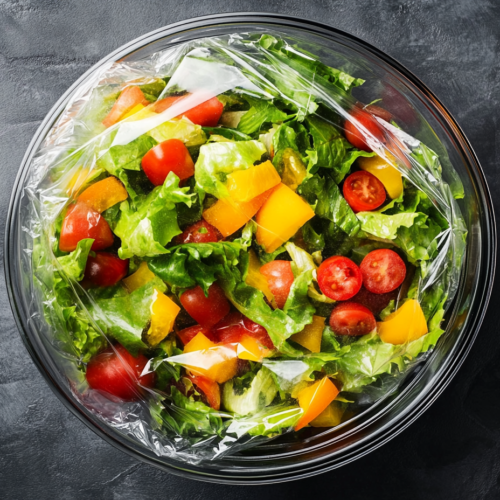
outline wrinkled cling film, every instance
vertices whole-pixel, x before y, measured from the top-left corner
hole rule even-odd
[[[465,227],[451,189],[442,179],[438,156],[428,149],[422,154],[423,146],[418,140],[384,120],[373,116],[384,132],[384,140],[379,139],[349,114],[356,102],[352,96],[331,85],[326,86],[316,80],[314,73],[299,72],[291,66],[282,64],[277,55],[254,42],[257,38],[237,34],[218,38],[203,39],[166,49],[138,62],[108,63],[100,68],[74,92],[66,107],[46,137],[42,147],[32,163],[24,192],[30,205],[23,215],[23,243],[32,273],[28,277],[33,283],[32,320],[58,358],[60,368],[67,378],[76,399],[102,421],[158,455],[193,464],[219,459],[277,437],[276,428],[287,428],[290,433],[302,410],[296,406],[283,404],[266,408],[252,416],[236,417],[230,413],[213,411],[210,415],[199,415],[171,404],[168,395],[143,386],[136,402],[128,403],[89,389],[69,332],[64,331],[57,306],[50,294],[56,273],[69,284],[82,321],[86,321],[112,346],[111,340],[89,311],[93,310],[105,324],[109,320],[85,290],[66,276],[53,251],[56,245],[54,222],[83,185],[100,174],[97,160],[111,147],[124,145],[208,99],[230,90],[266,98],[280,98],[295,105],[299,115],[314,112],[329,122],[327,117],[314,110],[314,102],[319,102],[347,121],[353,121],[371,149],[385,159],[395,159],[402,176],[426,194],[449,226],[436,237],[438,248],[436,256],[421,274],[416,292],[419,298],[437,283],[444,283],[447,306],[456,295],[465,249]],[[159,99],[177,87],[190,93],[161,113],[149,113],[151,106],[105,130],[92,114],[106,96],[115,94],[128,85],[146,84],[168,76],[169,80]],[[366,385],[358,401],[372,403],[394,392],[412,366],[424,360],[427,355],[412,357],[412,344],[404,344],[392,353],[395,360],[407,355],[399,366],[400,374],[386,380],[379,386]],[[268,360],[263,363],[280,381],[283,387],[294,387],[310,366],[301,360]],[[359,360],[362,374],[369,377],[385,372],[388,362],[386,357]],[[176,435],[175,415],[201,429],[198,435]],[[197,364],[195,352],[178,356],[189,357],[189,367]],[[276,84],[277,80],[293,82],[293,88],[285,88]],[[226,347],[223,356],[235,356],[236,350]],[[144,373],[157,368],[150,362]],[[294,40],[289,40],[288,50],[293,51]],[[214,355],[220,355],[220,348],[214,348]],[[419,152],[424,164],[415,158]]]

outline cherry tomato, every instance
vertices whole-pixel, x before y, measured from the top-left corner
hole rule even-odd
[[[129,264],[129,259],[123,260],[117,256],[107,252],[96,252],[95,257],[90,256],[88,257],[85,271],[85,280],[96,286],[105,287],[114,285],[127,275]]]
[[[369,292],[380,294],[384,294],[392,291],[399,287],[404,281],[406,274],[406,267],[404,262],[398,254],[392,250],[388,249],[378,249],[367,254],[361,263],[360,267],[364,285]]]
[[[330,326],[335,333],[339,335],[359,336],[368,334],[376,328],[376,321],[372,312],[367,308],[359,304],[352,302],[337,305],[333,310],[330,317]]]
[[[359,292],[362,284],[362,276],[359,267],[352,261],[346,257],[340,256],[334,256],[325,260],[319,267],[317,272],[318,276],[318,283],[321,290],[326,296],[334,300],[348,300]]]
[[[240,342],[244,334],[251,336],[259,343],[269,349],[274,349],[274,345],[265,328],[249,319],[238,312],[232,312],[216,325],[214,327],[214,332],[217,337],[219,342],[223,344],[236,343]]]
[[[223,111],[224,105],[215,97],[214,97],[198,105],[183,113],[183,115],[195,124],[208,127],[215,127],[218,123]],[[177,101],[186,96],[172,96],[161,100],[155,104],[155,111],[159,113],[167,109]]]
[[[191,341],[198,333],[202,333],[204,335],[210,340],[214,342],[218,341],[216,336],[214,334],[211,329],[202,327],[201,325],[195,325],[184,329],[177,332],[177,334],[184,346]]]
[[[149,360],[141,354],[136,357],[132,356],[122,345],[115,345],[114,350],[110,348],[98,354],[92,358],[87,365],[86,378],[90,387],[110,394],[125,400],[135,400],[140,398],[139,387],[153,387],[155,381],[155,377],[154,373],[150,373],[141,377],[141,374]]]
[[[208,293],[208,297],[206,297],[201,287],[197,286],[183,293],[180,297],[180,302],[190,316],[201,325],[206,328],[214,325],[224,318],[230,312],[230,304],[221,288],[217,283],[213,283],[210,287]]]
[[[384,136],[380,127],[372,116],[367,112],[358,108],[351,113],[351,117],[358,122],[363,129],[358,129],[357,124],[347,119],[344,125],[344,131],[346,139],[355,147],[364,151],[371,152],[372,150],[368,145],[365,138],[367,131],[375,138],[384,143]]]
[[[373,104],[367,105],[364,109],[373,115],[384,120],[388,122],[390,122],[393,118],[391,113],[383,108]]]
[[[384,203],[386,196],[386,192],[382,183],[371,173],[364,171],[358,171],[351,174],[345,179],[343,187],[343,193],[346,200],[354,212],[369,211],[377,208]]]
[[[180,180],[186,179],[194,175],[194,164],[188,150],[182,141],[178,139],[169,139],[159,144],[148,151],[142,160],[141,165],[145,173],[151,182],[156,186],[162,185],[170,172],[178,176]]]
[[[121,93],[110,111],[103,121],[104,127],[109,127],[116,123],[130,110],[139,104],[146,106],[149,104],[140,88],[136,86],[131,86],[125,88]]]
[[[113,234],[106,220],[96,211],[83,202],[78,202],[69,208],[65,217],[62,225],[59,243],[59,247],[61,251],[69,252],[75,250],[79,241],[83,239],[90,238],[94,239],[91,249],[94,251],[102,250],[112,245],[114,240]]]
[[[368,291],[363,285],[359,292],[351,299],[349,299],[349,302],[354,302],[362,305],[369,309],[374,315],[378,315],[384,309],[388,306],[391,300],[396,300],[398,296],[398,288],[388,293],[378,294]]]
[[[223,238],[222,236],[216,228],[204,220],[201,220],[190,226],[185,229],[182,234],[176,237],[176,241],[178,244],[195,243],[207,243],[216,242]]]
[[[277,307],[281,309],[283,308],[289,295],[290,289],[294,281],[294,277],[290,262],[288,261],[275,260],[264,265],[260,268],[260,273],[265,276],[268,282],[269,288],[274,297]]]
[[[213,381],[206,377],[197,375],[189,375],[188,377],[191,381],[204,395],[210,407],[216,410],[220,410],[220,388],[217,382]]]

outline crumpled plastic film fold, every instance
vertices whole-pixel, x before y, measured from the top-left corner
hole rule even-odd
[[[443,310],[451,303],[458,289],[465,250],[466,229],[453,192],[443,178],[438,156],[426,146],[393,124],[372,115],[383,132],[383,138],[376,137],[351,115],[357,101],[350,93],[330,83],[310,65],[309,70],[295,64],[293,57],[314,57],[297,51],[301,41],[281,39],[283,50],[271,50],[265,34],[252,33],[202,39],[168,48],[138,62],[108,63],[101,67],[76,90],[52,128],[32,163],[24,194],[30,202],[23,216],[23,246],[30,265],[33,294],[31,304],[32,321],[54,353],[78,401],[103,422],[160,456],[195,464],[228,456],[292,431],[302,413],[300,406],[286,403],[266,407],[254,415],[238,416],[230,412],[180,407],[173,396],[146,387],[135,403],[116,401],[88,388],[82,368],[90,357],[112,342],[105,330],[112,321],[96,302],[93,296],[68,274],[59,259],[56,236],[61,215],[83,185],[105,173],[102,160],[110,149],[127,145],[201,103],[228,91],[268,99],[278,98],[294,107],[299,121],[311,113],[341,130],[343,121],[354,121],[367,144],[378,155],[393,163],[407,182],[424,192],[443,221],[443,227],[435,237],[432,258],[421,258],[412,286],[414,299],[420,300],[427,294],[439,292]],[[348,346],[322,362],[337,363],[342,359],[341,370],[351,368],[357,377],[344,379],[345,402],[349,403],[350,387],[355,388],[353,397],[362,407],[394,392],[412,366],[425,360],[433,344],[424,349],[420,339],[400,345],[373,343],[374,335],[365,338],[349,350]],[[104,129],[102,107],[127,86],[152,84],[160,79],[167,81],[157,101],[181,88],[189,94],[163,111],[154,112],[154,102],[114,125]],[[263,365],[284,388],[291,388],[311,375],[317,359],[311,355],[300,359],[266,359]],[[83,359],[75,347],[75,338],[67,317],[76,311],[80,339],[93,347]],[[172,357],[171,365],[193,366],[196,352]],[[70,302],[63,307],[55,300],[54,291],[62,287]],[[214,348],[214,356],[236,357],[236,350],[218,347]],[[374,241],[384,241],[383,237],[371,233],[360,217],[362,234]],[[380,373],[391,375],[372,385]],[[152,371],[165,361],[147,365]],[[315,273],[316,266],[312,264],[308,271]],[[208,367],[198,366],[199,374]],[[218,352],[225,349],[232,355]]]

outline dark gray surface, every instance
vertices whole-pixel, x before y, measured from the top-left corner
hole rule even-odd
[[[361,499],[373,498],[444,499],[500,499],[500,342],[498,301],[500,290],[497,284],[482,331],[460,372],[436,403],[412,426],[381,449],[344,468],[309,480],[268,487],[238,487],[216,486],[180,479],[139,463],[103,442],[59,403],[37,371],[19,337],[7,299],[2,272],[0,283],[0,497],[7,499],[84,499],[91,498],[138,499],[161,498],[176,499],[275,498],[315,497]],[[450,0],[395,2],[362,1],[214,1],[210,2],[118,0],[52,1],[0,0],[0,227],[2,238],[10,193],[24,151],[39,124],[56,100],[85,70],[109,52],[137,36],[167,24],[190,17],[228,11],[266,10],[322,21],[360,37],[402,62],[430,87],[456,117],[479,156],[499,209],[500,132],[497,127],[500,93],[500,3],[483,0]]]

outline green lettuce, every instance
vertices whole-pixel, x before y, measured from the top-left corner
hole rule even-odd
[[[79,241],[75,250],[69,254],[58,258],[59,263],[61,266],[64,273],[70,278],[76,281],[81,281],[83,278],[88,257],[94,240],[87,238]]]
[[[383,213],[371,212],[360,212],[356,215],[361,224],[361,230],[378,238],[389,240],[394,240],[397,236],[399,227],[410,228],[414,223],[415,219],[420,215],[417,213],[401,213],[393,215],[387,215]]]
[[[275,123],[283,121],[287,119],[288,115],[276,107],[273,102],[248,96],[244,96],[244,99],[249,103],[250,108],[241,118],[238,124],[237,129],[242,133],[250,135],[259,131],[264,123]]]
[[[117,236],[121,238],[122,245],[119,250],[120,258],[125,259],[133,256],[144,257],[149,257],[169,252],[165,247],[176,235],[181,233],[177,219],[176,204],[181,203],[190,206],[192,202],[192,195],[187,194],[188,188],[179,188],[179,178],[171,171],[162,186],[157,187],[147,195],[139,197],[136,201],[135,207],[131,206],[128,201],[122,202],[120,209],[122,213],[114,231]]]
[[[150,136],[159,143],[173,138],[181,140],[187,147],[192,147],[201,145],[205,143],[207,139],[205,133],[200,125],[194,124],[186,118],[183,118],[179,120],[173,120],[165,122],[148,132],[149,137]]]

